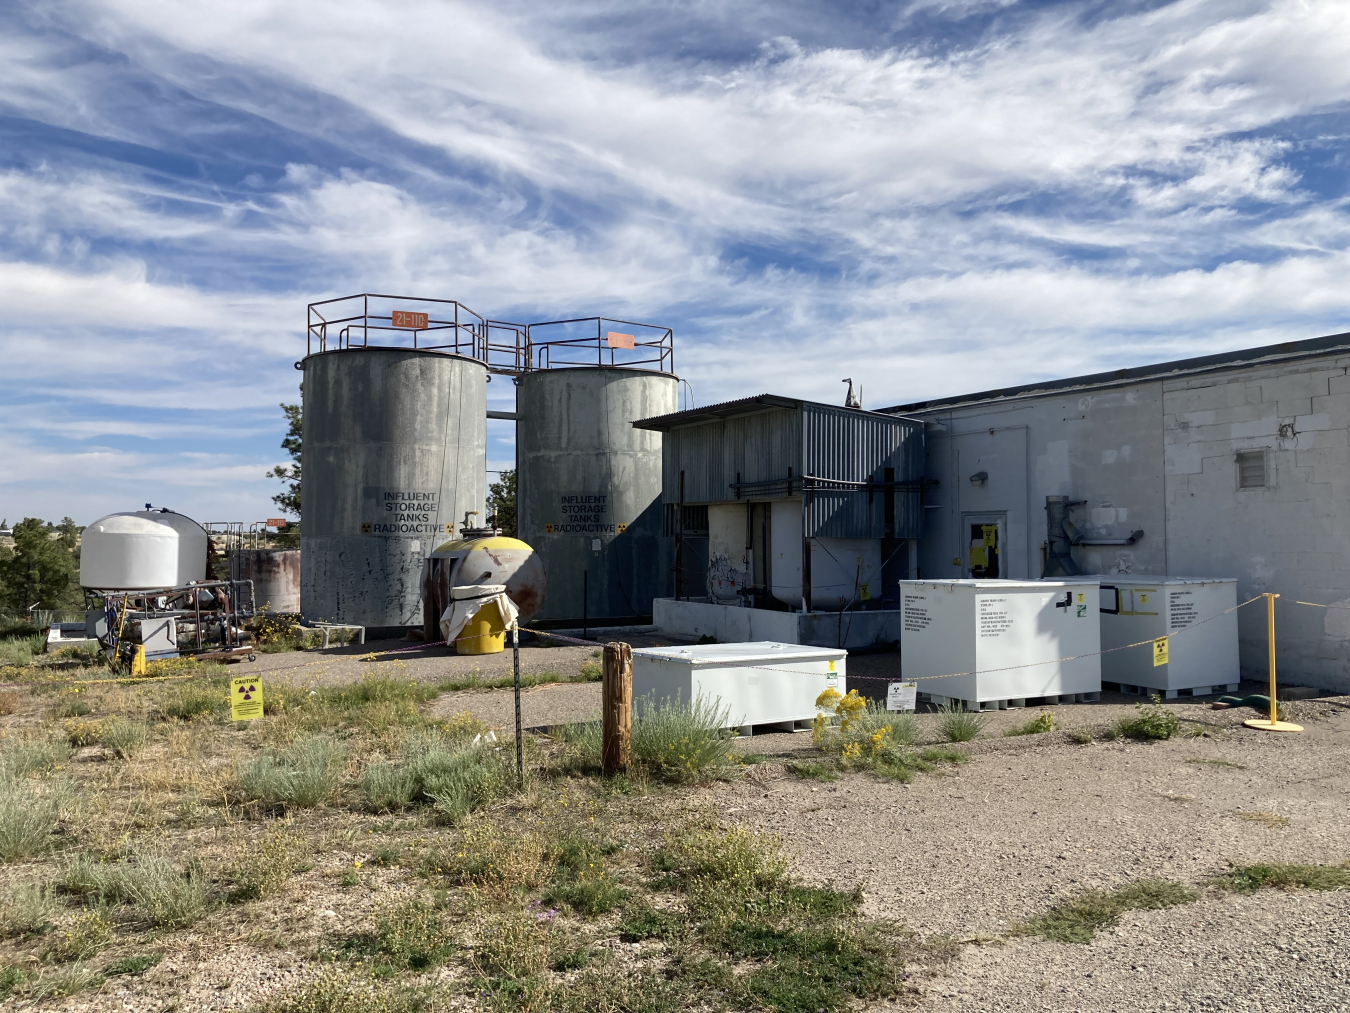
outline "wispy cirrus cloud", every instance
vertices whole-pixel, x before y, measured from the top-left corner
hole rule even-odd
[[[294,396],[306,301],[378,289],[457,298],[487,314],[519,319],[597,312],[659,321],[677,329],[677,366],[704,402],[766,389],[836,400],[837,375],[867,375],[867,401],[880,404],[1347,329],[1347,137],[1350,133],[1350,7],[1306,0],[1051,4],[918,0],[860,14],[827,4],[574,5],[338,2],[316,9],[255,0],[225,6],[149,0],[69,0],[12,6],[0,18],[0,328],[10,380],[0,411],[11,427],[0,513],[43,512],[53,482],[80,487],[81,520],[144,498],[147,481],[185,510],[216,512],[215,482],[242,516],[266,516],[282,424],[274,403]],[[492,459],[510,461],[511,442],[494,428]],[[495,407],[508,407],[509,385],[491,385]]]

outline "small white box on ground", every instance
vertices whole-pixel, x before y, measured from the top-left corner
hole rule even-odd
[[[746,734],[753,725],[778,725],[788,727],[815,719],[817,697],[830,687],[846,695],[846,650],[773,642],[753,642],[633,650],[632,659],[634,710],[640,714],[644,708],[669,701],[689,704],[697,700],[726,712],[725,725],[742,729]]]
[[[1237,691],[1240,680],[1237,611],[1237,584],[1236,578],[1201,578],[1127,574],[1108,574],[1066,579],[1066,583],[1080,581],[1100,586],[1101,638],[1103,653],[1101,668],[1102,679],[1127,691],[1154,690],[1168,698],[1175,698],[1183,692],[1197,696]],[[1155,666],[1151,643],[1130,647],[1125,646],[1168,636],[1168,662]]]
[[[1026,699],[1099,694],[1101,689],[1100,640],[1097,587],[1080,582],[957,579],[899,582],[902,615],[901,666],[904,681],[917,681],[919,691],[939,703],[961,700],[968,709],[1025,705]]]

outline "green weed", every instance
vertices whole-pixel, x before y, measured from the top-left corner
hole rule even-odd
[[[255,844],[249,845],[243,856],[235,865],[230,874],[235,886],[230,898],[238,901],[260,899],[274,894],[281,890],[295,872],[308,867],[306,842],[296,834],[279,830],[271,833]]]
[[[67,743],[57,738],[21,737],[14,736],[0,741],[0,781],[46,771],[66,761],[71,756],[71,750]]]
[[[193,861],[181,869],[161,853],[147,852],[137,855],[133,861],[112,863],[99,862],[88,855],[78,856],[65,870],[60,880],[62,887],[72,893],[93,896],[105,901],[135,905],[154,924],[162,927],[177,928],[192,924],[209,911],[211,904],[210,883],[201,868]]]
[[[619,927],[620,940],[627,942],[637,942],[650,938],[669,940],[677,938],[682,932],[685,921],[675,913],[656,909],[645,903],[637,903],[625,909]]]
[[[828,782],[839,780],[838,766],[833,763],[817,761],[790,761],[785,765],[787,770],[800,778]]]
[[[940,733],[950,742],[962,742],[971,741],[978,737],[986,723],[987,719],[975,713],[967,711],[960,700],[938,706],[939,715],[938,724]]]
[[[26,882],[10,885],[0,899],[0,938],[4,938],[42,933],[50,929],[60,908],[53,889],[50,885],[37,882]]]
[[[138,975],[159,964],[163,955],[159,953],[127,957],[112,962],[103,968],[102,974],[106,977],[112,977],[126,975]]]
[[[380,953],[397,969],[421,971],[443,962],[452,950],[436,907],[420,899],[414,899],[386,909],[377,917],[376,934]]]
[[[1182,884],[1156,879],[1140,881],[1111,891],[1088,891],[1023,924],[1018,930],[1023,934],[1035,934],[1052,941],[1071,943],[1090,943],[1098,929],[1114,926],[1122,914],[1131,909],[1158,909],[1190,903],[1198,899],[1200,894]]]
[[[53,834],[63,818],[70,813],[79,800],[72,785],[62,781],[37,782],[29,779],[0,778],[0,861],[12,862],[44,853],[53,843]]]
[[[212,677],[171,684],[161,692],[155,702],[156,715],[162,720],[194,721],[208,716],[223,718],[229,713],[229,677]]]
[[[1005,737],[1012,737],[1048,733],[1054,729],[1054,718],[1052,712],[1044,711],[1038,715],[1015,727],[1004,732]]]
[[[1350,888],[1350,864],[1333,865],[1258,864],[1237,867],[1211,880],[1213,885],[1238,892],[1249,893],[1262,889],[1288,889],[1301,888],[1320,890],[1338,890]]]
[[[1161,705],[1160,697],[1153,695],[1151,706],[1138,705],[1138,715],[1133,718],[1121,719],[1115,726],[1115,730],[1119,736],[1143,741],[1168,739],[1180,733],[1182,724],[1180,718],[1174,713]]]
[[[88,910],[73,917],[58,928],[52,935],[51,940],[44,952],[45,959],[63,963],[83,959],[94,955],[113,939],[112,924],[103,912],[96,910]]]
[[[354,976],[339,970],[329,970],[315,981],[289,989],[274,999],[267,1000],[253,1007],[251,1013],[418,1013],[425,1009],[424,997],[414,991],[402,988],[378,985],[364,978]]]
[[[328,800],[338,791],[345,773],[346,750],[335,741],[322,734],[300,739],[284,750],[270,752],[256,758],[239,769],[237,776],[239,786],[248,798],[273,807],[310,808]]]

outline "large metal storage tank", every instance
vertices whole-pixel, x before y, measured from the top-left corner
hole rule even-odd
[[[312,354],[304,359],[303,459],[300,610],[307,620],[350,622],[377,630],[422,624],[421,579],[424,559],[462,525],[466,510],[479,512],[469,523],[481,523],[485,502],[486,366],[478,360],[443,352],[385,348],[349,348]]]
[[[547,574],[547,593],[538,620],[581,620],[584,614],[593,621],[618,621],[651,615],[653,598],[669,593],[672,546],[662,535],[662,434],[633,428],[634,421],[676,411],[678,379],[670,373],[615,367],[544,369],[517,377],[517,463],[519,536],[543,557]]]
[[[258,609],[275,613],[300,613],[301,551],[296,549],[237,549],[230,552],[230,579],[235,580],[249,580],[253,582],[254,600]]]

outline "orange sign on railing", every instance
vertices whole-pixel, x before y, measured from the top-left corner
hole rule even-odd
[[[283,518],[275,518],[266,520],[266,526],[271,528],[282,529],[287,526],[287,520]]]
[[[428,325],[428,313],[394,310],[392,314],[392,326],[396,328],[419,329],[426,329]]]
[[[611,331],[607,333],[607,344],[609,348],[634,349],[635,345],[635,335]]]

